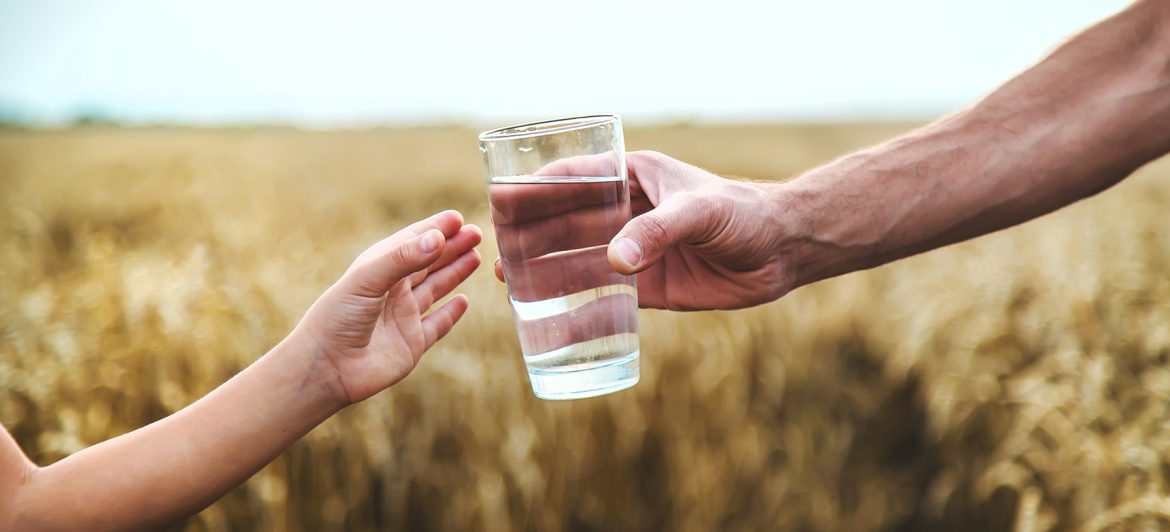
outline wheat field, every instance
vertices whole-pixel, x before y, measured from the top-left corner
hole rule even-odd
[[[399,385],[332,418],[241,487],[180,527],[184,530],[1086,530],[1170,529],[1170,166],[1157,162],[1103,195],[1015,229],[897,263],[806,287],[770,305],[729,313],[641,313],[642,381],[633,390],[574,402],[540,402],[529,391],[503,288],[484,267],[463,287],[473,303],[464,321]],[[174,412],[210,390],[270,348],[364,246],[433,211],[457,207],[472,221],[490,228],[474,130],[452,127],[366,131],[111,129],[0,132],[0,420],[41,465]],[[839,154],[905,131],[910,125],[679,126],[627,131],[629,149],[656,149],[722,174],[783,180]],[[488,264],[496,255],[490,229],[482,249]]]

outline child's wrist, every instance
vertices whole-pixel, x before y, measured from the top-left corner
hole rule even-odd
[[[352,402],[336,368],[323,347],[313,334],[298,327],[276,346],[273,351],[276,356],[291,363],[301,359],[305,372],[301,389],[316,395],[315,399],[327,405],[337,412],[352,403]]]

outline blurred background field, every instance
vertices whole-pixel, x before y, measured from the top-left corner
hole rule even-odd
[[[805,287],[773,304],[735,313],[642,313],[643,381],[630,392],[575,402],[539,402],[530,393],[502,287],[484,267],[464,287],[473,302],[467,317],[404,382],[327,422],[244,485],[181,527],[185,530],[1067,530],[1154,530],[1170,525],[1170,166],[1163,160],[1102,195],[1027,225],[881,268]],[[0,132],[0,419],[38,464],[48,464],[79,449],[158,419],[209,391],[272,346],[363,247],[419,217],[450,206],[487,229],[486,199],[473,130],[455,127],[318,132],[283,129],[84,129]],[[776,126],[678,126],[628,130],[629,149],[653,148],[725,175],[784,180],[824,160],[908,129],[912,124]],[[490,230],[482,249],[489,263],[496,253]]]

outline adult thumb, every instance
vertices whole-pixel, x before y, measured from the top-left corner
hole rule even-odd
[[[630,220],[611,241],[608,248],[608,259],[612,266],[620,273],[629,275],[642,271],[654,264],[672,247],[684,243],[702,240],[712,225],[708,212],[703,209],[699,209],[683,196],[676,196],[645,213]]]

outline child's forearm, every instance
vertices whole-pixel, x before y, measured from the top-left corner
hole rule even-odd
[[[156,529],[194,514],[255,473],[300,437],[347,404],[338,393],[336,375],[329,363],[311,347],[290,337],[236,376],[200,400],[170,416],[145,427],[84,450],[44,468],[34,469],[27,479],[13,490],[8,517],[0,516],[0,530],[103,530]]]
[[[256,472],[299,438],[346,405],[372,396],[409,375],[427,349],[449,332],[468,307],[467,297],[458,294],[428,313],[435,302],[447,296],[477,268],[481,258],[474,249],[483,235],[475,225],[464,225],[461,213],[443,210],[376,243],[360,255],[338,281],[315,302],[290,336],[245,370],[194,404],[149,426],[89,448],[45,468],[38,468],[25,457],[14,440],[0,427],[0,530],[155,530],[192,515]]]

